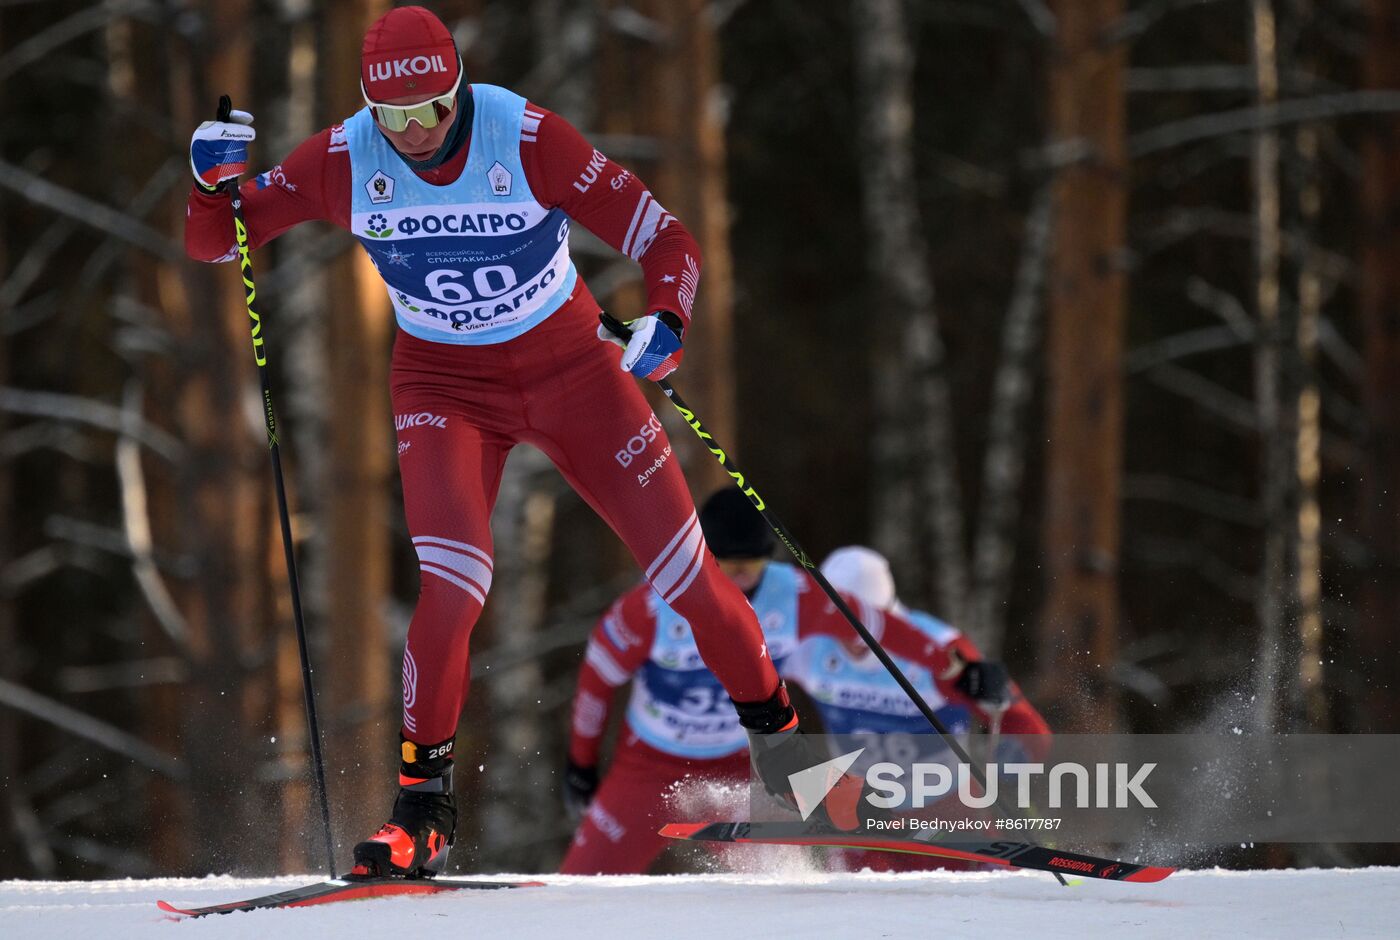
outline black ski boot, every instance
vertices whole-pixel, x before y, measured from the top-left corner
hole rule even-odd
[[[734,703],[742,724],[748,732],[751,764],[768,793],[795,811],[809,810],[804,818],[845,831],[862,828],[860,799],[866,789],[862,778],[844,773],[828,789],[825,797],[817,807],[801,807],[793,791],[790,776],[827,762],[831,757],[817,740],[803,733],[784,684],[780,682],[778,689],[768,701],[753,703]]]
[[[401,737],[402,761],[400,771],[400,789],[389,821],[370,839],[356,845],[353,853],[355,865],[352,874],[369,876],[432,877],[443,870],[455,835],[456,813],[452,785],[452,739],[433,745],[421,745]]]

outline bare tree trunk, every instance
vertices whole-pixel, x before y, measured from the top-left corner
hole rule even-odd
[[[1297,400],[1297,425],[1295,437],[1295,465],[1298,506],[1296,514],[1296,556],[1299,651],[1298,679],[1302,705],[1310,732],[1328,731],[1328,708],[1324,684],[1324,628],[1322,571],[1321,514],[1318,493],[1321,475],[1321,400],[1316,365],[1323,292],[1320,251],[1311,245],[1304,249],[1298,276],[1297,354],[1301,371]],[[1318,127],[1306,124],[1297,130],[1296,145],[1304,177],[1299,190],[1301,224],[1304,238],[1317,238],[1322,196],[1319,176]]]
[[[662,113],[681,118],[677,126],[665,128],[661,134],[663,161],[661,178],[666,190],[679,193],[678,209],[698,240],[704,259],[703,290],[698,293],[693,313],[700,327],[690,345],[698,367],[688,371],[687,388],[693,388],[714,426],[726,428],[731,439],[737,436],[736,385],[734,347],[734,267],[730,247],[730,222],[726,152],[727,103],[720,79],[719,44],[707,0],[662,4],[673,52],[662,61],[668,65],[661,84],[679,94],[669,100],[691,102],[689,107],[662,106]],[[700,457],[704,469],[694,480],[701,490],[729,483],[721,467],[705,454]]]
[[[652,75],[647,71],[649,58],[658,54],[650,46],[658,40],[639,38],[623,31],[615,22],[617,17],[636,12],[627,0],[599,0],[598,51],[595,61],[593,81],[597,106],[593,125],[599,133],[615,140],[630,140],[632,147],[620,154],[611,146],[609,155],[630,168],[651,185],[656,185],[659,146],[648,123],[658,115],[648,115],[647,97]],[[589,281],[601,305],[623,319],[628,319],[647,302],[641,280],[631,261],[608,255],[610,267]],[[673,198],[673,193],[653,190],[664,205]]]
[[[1110,730],[1119,724],[1117,690],[1103,678],[1117,657],[1119,622],[1118,593],[1120,506],[1123,424],[1122,357],[1126,280],[1122,265],[1127,201],[1125,145],[1124,44],[1105,42],[1105,31],[1123,14],[1122,0],[1056,0],[1051,4],[1058,23],[1050,72],[1050,121],[1052,138],[1061,145],[1080,143],[1088,157],[1063,169],[1056,184],[1047,351],[1049,393],[1046,502],[1043,536],[1047,594],[1039,624],[1040,647],[1038,687],[1051,712],[1065,720],[1051,722],[1067,731]]]
[[[1287,659],[1284,649],[1283,623],[1286,616],[1289,466],[1288,442],[1282,405],[1283,333],[1280,312],[1280,240],[1279,136],[1275,128],[1257,130],[1253,140],[1252,169],[1255,227],[1256,301],[1259,326],[1255,352],[1255,398],[1261,450],[1261,512],[1264,541],[1256,607],[1260,630],[1255,666],[1255,726],[1260,730],[1275,729],[1289,703],[1280,700],[1280,691],[1286,687],[1283,664]],[[1276,24],[1271,0],[1251,0],[1252,45],[1257,101],[1264,108],[1278,101],[1278,78]]]
[[[193,793],[189,789],[157,776],[146,789],[144,814],[151,822],[147,851],[157,870],[175,871],[192,861],[186,852],[185,835],[196,830],[207,836],[207,829],[195,830]],[[107,84],[114,114],[135,97],[141,63],[155,59],[155,45],[139,44],[134,22],[124,17],[109,24],[106,31]],[[167,753],[179,753],[182,747],[183,709],[201,691],[191,669],[187,683],[153,686],[143,696],[143,737],[156,748]],[[154,545],[185,549],[193,540],[183,536],[179,522],[181,500],[186,489],[176,468],[151,467],[147,475],[155,483],[150,506]],[[172,356],[173,362],[157,360],[135,366],[145,385],[159,392],[169,392],[174,401],[184,379],[178,369],[179,356]],[[183,641],[192,644],[192,634],[207,628],[190,597],[198,590],[183,579],[173,586],[176,606],[187,626]],[[137,258],[132,293],[153,295],[162,273],[155,262]],[[137,171],[155,157],[154,148],[142,148],[133,140],[120,152],[128,171]],[[147,617],[142,629],[154,649],[168,651],[173,643],[155,617]],[[171,343],[187,340],[187,329],[176,330],[187,308],[177,311],[165,311]],[[183,658],[191,656],[191,648],[175,641],[173,653]],[[181,429],[154,418],[178,436]],[[176,302],[184,306],[188,301],[183,291]],[[178,279],[178,272],[168,271],[164,275]]]
[[[930,533],[940,614],[955,622],[963,621],[968,593],[964,538],[966,528],[958,479],[951,397],[934,303],[934,290],[918,207],[914,167],[913,52],[902,0],[853,0],[864,192],[863,204],[870,249],[868,264],[881,302],[874,319],[875,422],[872,491],[875,544],[890,560],[898,582],[917,595],[925,583],[921,546],[925,519]]]
[[[294,284],[287,278],[269,298],[269,311],[274,311],[278,358],[290,380],[278,388],[279,416],[297,459],[285,465],[294,483],[296,519],[322,519],[327,494],[320,483],[328,474],[325,462],[333,457],[325,446],[327,422],[339,412],[331,406],[326,343],[326,275],[310,253],[325,233],[304,226],[282,235],[277,242],[278,271],[288,267],[301,271]],[[320,866],[319,814],[311,780],[300,656],[292,629],[290,603],[279,605],[276,665],[279,726],[275,751],[278,761],[275,775],[284,780],[282,816],[285,831],[309,834],[305,840],[286,840],[281,848],[280,870],[301,871]],[[278,0],[283,22],[290,31],[284,119],[274,135],[263,119],[253,164],[264,169],[322,126],[319,106],[317,16],[302,0]],[[298,540],[298,562],[305,616],[309,624],[326,623],[328,587],[326,574],[325,527],[313,525],[311,537]],[[345,811],[333,804],[332,816],[342,843],[359,835],[344,825]],[[360,786],[364,776],[355,775],[356,797],[369,802]],[[316,664],[326,664],[324,649],[317,648]],[[271,550],[274,558],[281,559],[280,541]],[[322,687],[318,701],[332,703]],[[331,717],[322,707],[322,722]],[[372,650],[359,654],[371,659]]]
[[[178,465],[150,462],[151,523],[155,546],[195,559],[193,577],[171,588],[188,629],[189,684],[154,689],[149,698],[152,742],[187,759],[191,780],[178,788],[160,780],[152,788],[152,816],[159,867],[165,870],[236,866],[250,861],[242,846],[278,815],[279,788],[260,768],[270,756],[279,718],[267,705],[277,701],[272,570],[272,509],[242,287],[233,268],[156,263],[137,257],[130,264],[141,299],[162,313],[173,346],[169,357],[142,366],[149,421],[171,425],[188,447],[188,459]],[[179,138],[211,114],[220,91],[246,102],[251,71],[250,4],[237,2],[201,5],[205,29],[166,61],[159,47],[130,46],[126,74],[113,72],[117,97],[167,85],[156,76],[169,68],[171,138]],[[178,231],[184,216],[183,187],[166,204],[171,231]],[[149,170],[152,155],[128,152],[128,158]]]
[[[733,340],[734,300],[725,140],[726,105],[720,79],[719,46],[706,0],[643,0],[630,6],[653,21],[659,30],[658,41],[647,44],[649,54],[631,61],[633,89],[646,103],[643,125],[633,130],[654,137],[659,148],[657,169],[646,178],[658,199],[687,226],[699,244],[705,266],[692,311],[693,327],[686,335],[685,394],[709,426],[724,432],[724,439],[734,441],[737,416]],[[729,483],[726,473],[688,433],[673,441],[683,458],[694,491],[701,499],[710,489]]]
[[[1400,306],[1400,162],[1394,158],[1400,143],[1400,118],[1378,116],[1368,122],[1362,146],[1361,199],[1361,314],[1365,338],[1365,372],[1361,403],[1368,422],[1363,464],[1360,505],[1361,528],[1371,553],[1371,564],[1363,579],[1357,651],[1367,690],[1360,707],[1359,726],[1371,731],[1395,731],[1400,720],[1400,636],[1395,629],[1400,620],[1400,319],[1395,312]],[[1369,0],[1365,79],[1367,89],[1400,88],[1400,10],[1392,0]]]
[[[1004,325],[1001,354],[995,377],[988,427],[988,443],[984,458],[982,496],[974,548],[975,587],[964,628],[988,657],[999,657],[1004,642],[1022,484],[1027,436],[1021,417],[1033,389],[1033,355],[1043,297],[1044,278],[1050,247],[1053,180],[1048,180],[1037,194],[1025,225],[1024,244]]]
[[[321,508],[325,534],[320,546],[325,582],[325,621],[317,649],[326,677],[328,779],[344,779],[353,789],[336,802],[343,809],[337,824],[349,833],[370,833],[381,821],[393,786],[398,724],[390,682],[399,671],[392,667],[384,613],[390,592],[390,491],[394,454],[388,386],[388,366],[394,320],[380,278],[367,255],[356,245],[328,265],[325,322],[330,409],[326,429],[328,448],[321,491],[330,495]],[[333,122],[342,120],[363,107],[358,81],[361,41],[371,23],[390,8],[389,0],[357,0],[326,5],[324,59],[321,65],[325,111]]]

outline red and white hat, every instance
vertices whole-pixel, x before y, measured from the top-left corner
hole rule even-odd
[[[409,6],[393,9],[381,17],[367,30],[362,47],[361,76],[366,95],[372,101],[386,101],[400,97],[441,95],[449,92],[457,80],[460,63],[451,33],[440,19],[424,7]]]

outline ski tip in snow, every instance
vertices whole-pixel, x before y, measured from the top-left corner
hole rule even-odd
[[[1145,866],[1140,870],[1125,877],[1121,880],[1128,882],[1149,883],[1160,882],[1173,873],[1176,869],[1172,867],[1160,866]]]
[[[534,881],[505,882],[457,879],[416,879],[345,876],[262,897],[205,907],[179,908],[163,900],[157,900],[157,907],[165,912],[186,917],[194,917],[256,910],[301,907],[330,903],[408,895],[428,895],[460,890],[483,890],[543,887],[546,882]]]

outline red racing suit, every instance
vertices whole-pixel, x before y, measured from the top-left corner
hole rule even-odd
[[[744,732],[734,727],[733,752],[710,758],[691,757],[681,730],[673,744],[634,725],[634,713],[630,710],[611,765],[559,869],[564,874],[621,874],[645,872],[669,841],[656,833],[664,823],[746,817],[748,806],[749,762]],[[675,637],[658,636],[658,620],[665,618],[668,631],[676,626],[644,583],[618,598],[592,630],[573,702],[569,756],[574,765],[595,767],[618,687],[633,680],[633,696],[645,693],[646,710],[656,710],[662,698],[634,684],[682,685],[670,697],[686,699],[686,686],[704,686],[703,670],[687,670],[685,657],[676,655]],[[752,599],[779,670],[796,643],[825,635],[845,640],[855,637],[852,628],[832,602],[792,565],[771,562]],[[980,652],[962,635],[942,644],[900,614],[875,608],[847,594],[842,596],[890,654],[925,668],[938,677],[948,674],[955,654],[963,661],[981,660]],[[1042,733],[1046,726],[1023,698],[1005,714],[1003,725],[1017,733]],[[798,589],[790,612],[797,622],[786,625],[783,606],[763,603],[772,580],[794,578]],[[947,702],[986,717],[984,712],[949,680],[940,680],[937,686]]]
[[[652,586],[699,628],[696,637],[702,655],[735,701],[758,702],[773,696],[778,681],[752,610],[706,551],[689,491],[660,424],[631,376],[620,371],[618,349],[595,338],[599,306],[580,277],[556,311],[514,338],[474,346],[434,341],[397,331],[390,373],[407,524],[420,561],[421,585],[403,656],[403,732],[415,742],[432,743],[453,737],[468,689],[468,639],[490,589],[493,550],[489,521],[507,454],[518,443],[532,443],[549,457],[573,487],[625,542]],[[684,226],[663,210],[638,178],[597,151],[561,117],[527,103],[513,147],[540,212],[557,209],[642,265],[649,313],[670,310],[688,324],[699,267],[699,248]],[[303,141],[284,162],[242,186],[245,219],[254,249],[303,221],[322,220],[350,230],[353,188],[377,185],[380,199],[393,193],[379,178],[353,180],[344,124]],[[234,258],[232,211],[227,197],[193,190],[187,207],[186,250],[195,259],[217,262]],[[468,166],[470,143],[437,169],[415,174],[433,187],[456,186]],[[414,172],[405,162],[380,169],[401,181]],[[637,460],[653,467],[643,486],[629,465]],[[370,254],[378,266],[395,261]],[[378,235],[382,216],[370,223]]]

